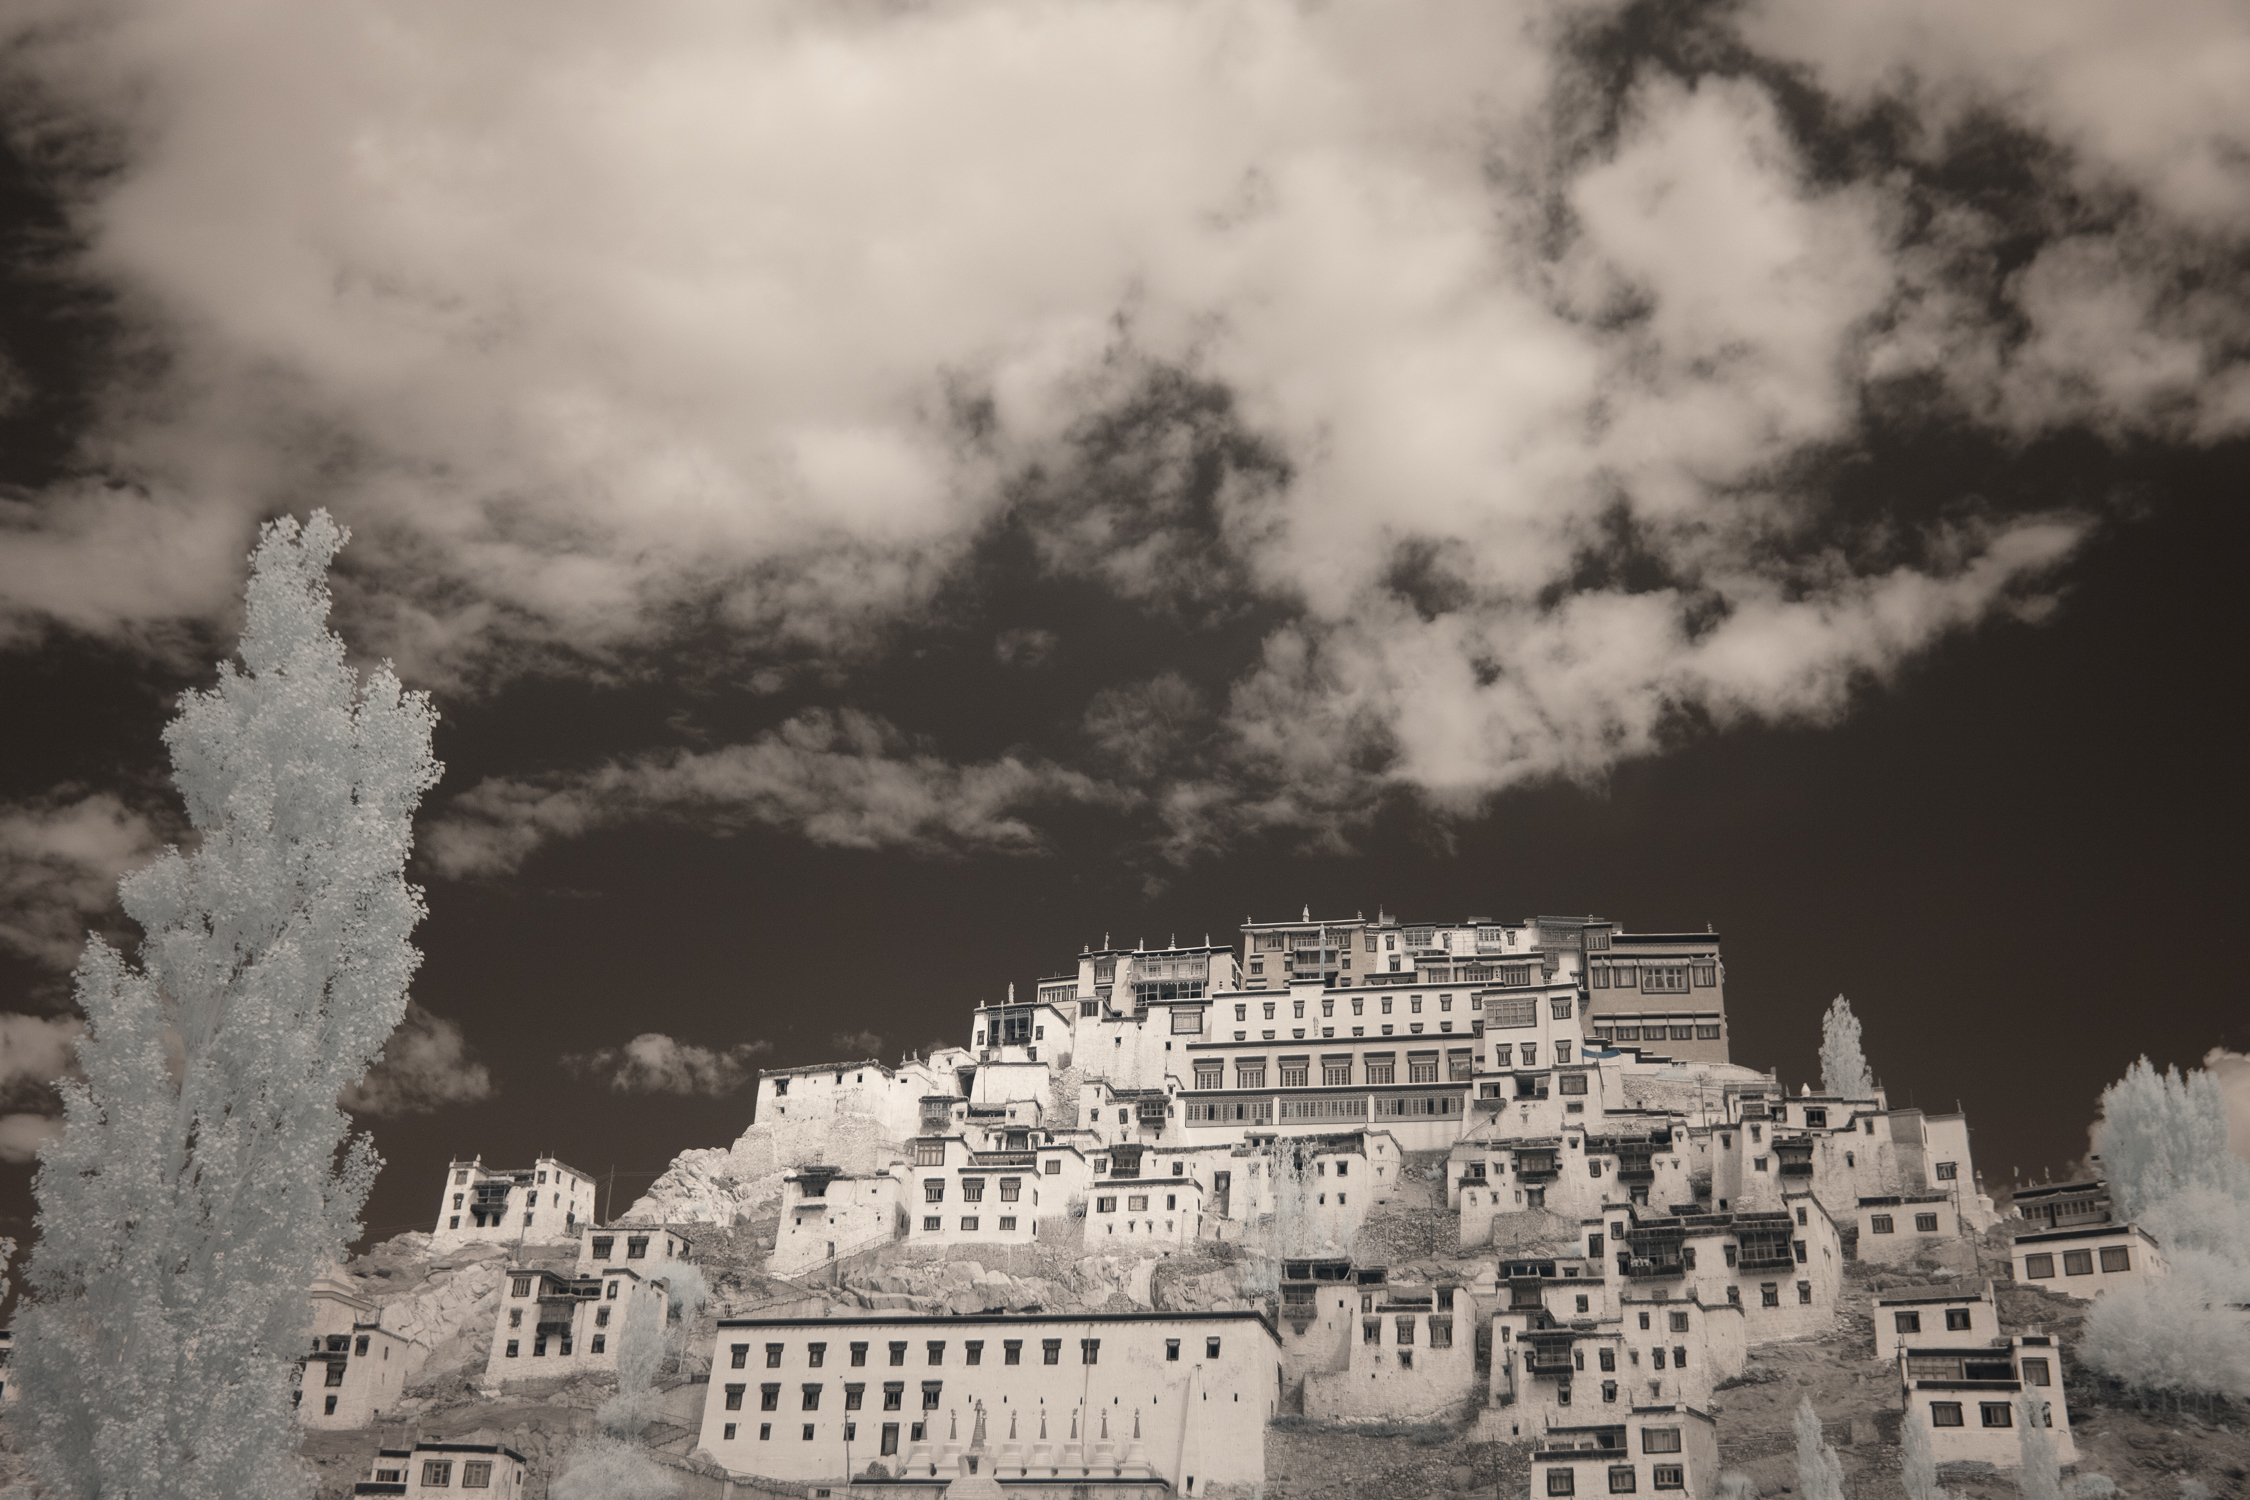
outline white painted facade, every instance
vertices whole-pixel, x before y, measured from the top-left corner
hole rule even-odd
[[[420,1496],[472,1494],[492,1500],[516,1500],[524,1493],[527,1465],[523,1455],[500,1445],[467,1443],[418,1442],[410,1449],[379,1449],[367,1479],[356,1484],[354,1496],[391,1495]]]
[[[1875,1359],[1885,1363],[1893,1361],[1900,1349],[1974,1346],[1993,1343],[2001,1337],[1992,1281],[1969,1282],[1964,1280],[1949,1284],[1896,1288],[1876,1295],[1873,1314]]]
[[[905,1233],[905,1163],[894,1163],[884,1172],[856,1175],[807,1166],[786,1174],[783,1183],[779,1227],[767,1269],[776,1276],[795,1276],[835,1260],[899,1239]]]
[[[1551,1497],[1593,1497],[1617,1494],[1678,1494],[1693,1500],[1708,1500],[1716,1494],[1719,1458],[1715,1419],[1707,1413],[1680,1403],[1628,1408],[1612,1418],[1592,1420],[1591,1425],[1558,1424],[1535,1436],[1531,1459],[1530,1494],[1533,1500],[1547,1500]]]
[[[1264,1482],[1264,1429],[1278,1402],[1278,1346],[1272,1325],[1255,1313],[1125,1314],[720,1320],[698,1449],[737,1475],[801,1482],[835,1483],[880,1462],[890,1472],[952,1470],[970,1444],[979,1407],[1000,1463],[1053,1477],[1113,1475],[1138,1445],[1148,1466],[1182,1494]]]
[[[371,1425],[396,1406],[407,1384],[419,1371],[428,1352],[423,1346],[381,1326],[375,1303],[357,1295],[348,1279],[334,1271],[315,1282],[309,1292],[312,1314],[309,1352],[300,1359],[295,1396],[297,1420],[305,1427],[324,1430],[355,1429]]]
[[[1308,1417],[1337,1421],[1449,1420],[1478,1397],[1475,1364],[1475,1306],[1464,1290],[1450,1286],[1386,1284],[1356,1288],[1358,1295],[1336,1320],[1344,1327],[1342,1368],[1307,1372],[1303,1379],[1303,1412]]]
[[[512,1267],[503,1283],[482,1389],[496,1394],[512,1383],[590,1373],[615,1373],[619,1343],[628,1326],[652,1320],[660,1332],[669,1322],[668,1292],[659,1261],[645,1271],[614,1262],[591,1267],[582,1260],[577,1274],[568,1276],[542,1268]]]
[[[1900,1196],[1863,1198],[1856,1203],[1853,1216],[1857,1226],[1857,1258],[1873,1264],[1903,1263],[1962,1235],[1955,1198],[1947,1194],[1926,1193]]]
[[[2016,1234],[2011,1250],[2012,1271],[2017,1282],[2090,1301],[2113,1287],[2139,1285],[2169,1275],[2169,1266],[2156,1239],[2136,1225],[2105,1224]]]
[[[575,1237],[578,1227],[595,1217],[595,1190],[591,1177],[547,1156],[525,1169],[487,1169],[480,1158],[450,1162],[432,1237],[432,1248],[436,1253],[475,1243],[560,1243]]]
[[[2018,1468],[2022,1456],[2017,1399],[2027,1392],[2042,1405],[2041,1416],[2065,1465],[2076,1461],[2059,1360],[2059,1347],[2044,1336],[2020,1336],[1984,1344],[1900,1349],[1896,1356],[1904,1404],[1929,1427],[1932,1450],[1939,1463],[1982,1461],[2003,1469]]]

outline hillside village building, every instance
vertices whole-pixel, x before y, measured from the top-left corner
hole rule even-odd
[[[369,1426],[395,1405],[429,1353],[423,1346],[381,1326],[374,1303],[358,1295],[345,1277],[332,1273],[315,1282],[309,1294],[313,1313],[309,1352],[300,1358],[295,1396],[297,1417],[302,1426],[319,1429],[345,1429]]]
[[[1993,1344],[2001,1338],[1992,1282],[1988,1279],[1976,1284],[1955,1283],[1897,1288],[1876,1295],[1873,1315],[1875,1359],[1891,1362],[1901,1349],[1943,1348]]]
[[[591,1231],[583,1237],[579,1259],[569,1275],[539,1266],[510,1266],[499,1301],[483,1385],[490,1393],[505,1389],[508,1383],[595,1372],[615,1372],[620,1342],[629,1328],[646,1322],[661,1334],[669,1320],[668,1266],[689,1259],[692,1247],[685,1236],[664,1226],[627,1225]]]
[[[452,1496],[467,1490],[494,1500],[518,1500],[524,1491],[527,1464],[522,1454],[495,1444],[419,1442],[409,1449],[379,1449],[368,1478],[354,1486],[354,1496]]]
[[[2012,1207],[2023,1225],[2014,1231],[2011,1258],[2015,1280],[2083,1300],[2090,1300],[2115,1287],[2137,1285],[2169,1275],[2169,1266],[2156,1239],[2133,1223],[2118,1222],[2105,1181],[2093,1180],[2017,1188]]]
[[[1273,1325],[1254,1312],[720,1319],[700,1437],[701,1450],[733,1473],[798,1482],[841,1482],[879,1463],[891,1478],[940,1477],[958,1472],[976,1436],[980,1411],[1000,1474],[1088,1482],[1122,1479],[1127,1469],[1159,1479],[1183,1496],[1264,1483],[1264,1425],[1278,1409],[1278,1343]]]
[[[594,1216],[594,1187],[590,1177],[546,1156],[529,1168],[517,1170],[486,1169],[480,1158],[450,1162],[432,1239],[432,1250],[443,1251],[474,1243],[559,1243],[575,1237],[576,1227]]]
[[[2029,1335],[1986,1342],[1898,1350],[1896,1357],[1905,1407],[1926,1423],[1937,1462],[1986,1462],[2001,1468],[2016,1468],[2021,1455],[2018,1398],[2029,1391],[2064,1463],[2074,1462],[2078,1454],[2070,1430],[2057,1348],[2050,1337]]]
[[[1673,1492],[1703,1500],[1715,1494],[1719,1460],[1715,1419],[1703,1411],[1675,1403],[1632,1408],[1593,1425],[1558,1425],[1540,1434],[1532,1454],[1530,1493],[1533,1499]]]

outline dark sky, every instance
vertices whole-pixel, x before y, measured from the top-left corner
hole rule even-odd
[[[2245,900],[2236,760],[2250,415],[2242,101],[2152,100],[2137,80],[2220,33],[2190,4],[2125,45],[2068,30],[2036,71],[1984,20],[1937,46],[1879,4],[1854,38],[1784,5],[1621,11],[1612,23],[1498,28],[1437,6],[1376,37],[1337,17],[1242,6],[1231,38],[1025,9],[1008,22],[855,16],[827,39],[874,87],[847,109],[781,30],[708,38],[578,18],[521,68],[496,31],[411,33],[373,62],[309,20],[249,55],[127,9],[114,27],[17,37],[0,218],[0,984],[6,1045],[0,1231],[19,1233],[69,1006],[63,972],[116,875],[179,827],[157,740],[175,697],[226,650],[257,519],[326,502],[357,534],[338,571],[338,628],[437,696],[446,779],[425,807],[416,1049],[365,1118],[389,1162],[367,1211],[372,1232],[428,1226],[428,1189],[452,1154],[616,1171],[618,1209],[682,1148],[725,1145],[748,1122],[744,1067],[824,1061],[870,1031],[885,1054],[964,1037],[964,1008],[1110,939],[1229,938],[1244,916],[1387,909],[1414,920],[1569,911],[1724,934],[1738,1061],[1815,1081],[1820,1011],[1850,995],[1893,1101],[1968,1110],[1988,1184],[2071,1164],[2101,1088],[2138,1055],[2185,1066],[2250,1039],[2227,940]],[[711,51],[797,111],[801,139],[766,141],[741,93],[678,68]],[[604,95],[561,125],[539,78],[603,47],[622,49]],[[1203,65],[1248,56],[1287,87],[1212,87]],[[1037,78],[1108,66],[1066,110]],[[1068,169],[1023,143],[1042,109]]]

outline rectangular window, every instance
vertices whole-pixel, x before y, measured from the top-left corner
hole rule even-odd
[[[941,1401],[942,1382],[925,1380],[922,1384],[922,1408],[926,1411],[939,1409]]]
[[[1549,1469],[1546,1478],[1546,1494],[1551,1497],[1566,1497],[1575,1495],[1574,1476],[1574,1469],[1557,1467]]]
[[[1043,1364],[1051,1366],[1059,1365],[1060,1359],[1061,1339],[1048,1339],[1042,1341]]]
[[[725,1410],[738,1411],[742,1409],[746,1386],[742,1384],[726,1384],[725,1389]]]
[[[1681,1429],[1669,1427],[1649,1427],[1643,1429],[1643,1449],[1644,1454],[1673,1453],[1682,1452]]]
[[[2013,1407],[2011,1403],[2003,1402],[1979,1402],[1981,1427],[1989,1428],[2012,1428]]]
[[[1627,1494],[1634,1493],[1636,1488],[1636,1474],[1634,1468],[1629,1465],[1619,1465],[1610,1467],[1608,1474],[1608,1488],[1610,1494]]]
[[[739,1423],[725,1423],[723,1429],[723,1436],[726,1441],[736,1440]]]
[[[607,1236],[592,1237],[590,1244],[590,1258],[597,1261],[604,1261],[610,1259],[614,1241],[613,1237]]]
[[[846,1411],[857,1411],[862,1409],[865,1387],[864,1383],[849,1383],[844,1386],[845,1395],[844,1406]]]
[[[1890,1234],[1894,1232],[1894,1221],[1892,1215],[1882,1214],[1870,1215],[1870,1231],[1875,1234]]]
[[[1003,1344],[1004,1356],[1003,1363],[1007,1365],[1020,1365],[1022,1344],[1021,1340],[1007,1340]]]
[[[904,1366],[907,1344],[903,1341],[893,1341],[888,1344],[889,1359],[888,1363],[892,1366]]]
[[[850,1345],[850,1364],[855,1367],[864,1367],[867,1362],[868,1343],[857,1342]]]
[[[1588,1083],[1586,1075],[1579,1073],[1560,1074],[1558,1081],[1558,1092],[1564,1096],[1585,1095],[1588,1091]]]
[[[2100,1250],[2100,1269],[2104,1272],[2123,1272],[2131,1269],[2129,1247],[2120,1246],[2116,1247],[2105,1247]]]
[[[2069,1276],[2093,1274],[2093,1264],[2091,1250],[2073,1250],[2064,1252],[2064,1264],[2065,1274]]]
[[[887,1411],[897,1411],[903,1408],[903,1382],[885,1382],[884,1387],[884,1396],[883,1409]]]
[[[1812,1284],[1808,1281],[1798,1281],[1796,1284],[1797,1300],[1800,1305],[1810,1305],[1813,1301]]]
[[[965,1341],[965,1363],[972,1366],[981,1364],[981,1357],[984,1346],[983,1341]]]
[[[943,1140],[917,1140],[915,1144],[915,1166],[942,1166],[945,1158],[945,1149]]]
[[[1676,1333],[1683,1333],[1689,1331],[1689,1312],[1676,1310],[1669,1313],[1669,1330]]]
[[[885,1456],[896,1455],[899,1447],[899,1423],[885,1423],[882,1427],[880,1446],[880,1453]]]
[[[815,1383],[801,1385],[801,1411],[818,1411],[823,1386]]]
[[[960,1219],[962,1232],[977,1232],[980,1227],[980,1221],[977,1217],[971,1216]]]
[[[1654,1465],[1652,1471],[1652,1482],[1655,1489],[1661,1491],[1673,1491],[1684,1490],[1684,1465]]]
[[[923,1217],[922,1227],[925,1232],[939,1232],[942,1228],[942,1217],[934,1215]]]
[[[1083,1365],[1092,1365],[1098,1363],[1100,1344],[1100,1339],[1080,1339]]]
[[[627,1240],[627,1259],[643,1259],[647,1257],[649,1236],[629,1236]]]
[[[2045,1387],[2051,1383],[2051,1369],[2049,1361],[2044,1358],[2027,1358],[2021,1361],[2022,1378],[2024,1385]]]
[[[426,1460],[423,1465],[420,1485],[424,1488],[450,1488],[452,1464],[451,1460]]]
[[[1760,1287],[1761,1295],[1761,1305],[1767,1307],[1779,1307],[1778,1288],[1778,1283],[1761,1283]]]
[[[946,1346],[944,1341],[928,1341],[926,1345],[927,1363],[933,1366],[942,1365],[944,1352]]]
[[[1948,1161],[1937,1163],[1935,1169],[1935,1178],[1939,1181],[1957,1181],[1957,1163]]]
[[[590,1352],[594,1354],[602,1354],[606,1352],[606,1334],[597,1333],[592,1337],[590,1345]]]
[[[963,1178],[961,1184],[963,1191],[963,1201],[971,1203],[981,1203],[984,1194],[985,1180],[981,1178]]]
[[[1918,1311],[1900,1311],[1894,1313],[1894,1323],[1895,1331],[1900,1334],[1919,1334],[1921,1330],[1921,1319]]]
[[[824,1366],[826,1344],[822,1342],[809,1343],[807,1348],[808,1358],[808,1367],[819,1368]]]
[[[1351,1060],[1347,1057],[1335,1059],[1324,1059],[1322,1067],[1323,1085],[1329,1087],[1349,1086],[1351,1079]]]
[[[766,1383],[761,1385],[761,1411],[777,1411],[780,1387],[779,1383]]]
[[[1215,1090],[1223,1087],[1223,1066],[1217,1065],[1206,1066],[1197,1064],[1194,1074],[1194,1087],[1199,1090]]]
[[[944,1201],[945,1193],[945,1184],[942,1178],[931,1178],[924,1181],[925,1201],[929,1203],[938,1203]]]
[[[1934,1213],[1918,1213],[1916,1217],[1915,1226],[1917,1233],[1935,1233],[1938,1229],[1938,1216]]]
[[[1432,1054],[1410,1054],[1408,1060],[1409,1072],[1408,1083],[1435,1083],[1438,1077],[1438,1063],[1436,1055]]]
[[[1254,1062],[1246,1061],[1237,1061],[1237,1086],[1241,1088],[1261,1088],[1265,1086],[1266,1078],[1266,1071],[1263,1058]]]
[[[1111,1214],[1117,1212],[1117,1199],[1113,1196],[1104,1196],[1096,1198],[1096,1213]]]
[[[1370,1086],[1389,1085],[1395,1083],[1395,1054],[1369,1054],[1366,1060],[1367,1082]]]
[[[1945,1326],[1948,1331],[1963,1331],[1971,1329],[1971,1311],[1966,1308],[1946,1309],[1945,1316]]]

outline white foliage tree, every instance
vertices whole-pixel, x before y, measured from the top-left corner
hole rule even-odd
[[[1834,1447],[1823,1443],[1823,1428],[1808,1396],[1802,1399],[1794,1421],[1800,1494],[1803,1500],[1843,1500],[1843,1476],[1841,1463]]]
[[[1845,996],[1838,995],[1824,1015],[1820,1055],[1823,1093],[1852,1100],[1868,1098],[1873,1095],[1873,1081],[1862,1047],[1862,1029]]]
[[[43,1152],[36,1182],[40,1233],[17,1326],[24,1378],[19,1420],[42,1478],[57,1496],[255,1500],[307,1494],[290,1397],[292,1370],[310,1320],[305,1287],[341,1254],[380,1162],[338,1109],[338,1095],[365,1075],[401,1018],[419,956],[408,940],[425,907],[404,876],[414,810],[440,771],[430,752],[434,713],[425,695],[404,691],[386,664],[362,682],[327,623],[327,565],[348,536],[321,510],[302,527],[287,519],[267,525],[253,557],[240,669],[223,662],[214,689],[188,693],[164,736],[197,841],[120,882],[124,910],[144,931],[138,964],[91,937],[74,979],[88,1028],[77,1046],[83,1079],[61,1083],[66,1128]]]
[[[571,1450],[568,1470],[551,1483],[548,1493],[552,1500],[663,1500],[678,1493],[679,1478],[632,1442],[595,1435],[584,1440]]]
[[[1950,1500],[1949,1493],[1938,1484],[1937,1465],[1929,1429],[1919,1413],[1909,1405],[1901,1423],[1901,1478],[1908,1500]]]
[[[2064,1500],[2059,1451],[2046,1424],[2046,1403],[2029,1391],[2019,1394],[2016,1413],[2020,1451],[2018,1481],[2019,1490],[2026,1500]]]
[[[2204,1070],[2157,1070],[2143,1057],[2103,1093],[2094,1138],[2118,1213],[2152,1233],[2162,1245],[2171,1270],[2162,1280],[2107,1292],[2087,1314],[2079,1355],[2088,1367],[2146,1393],[2173,1398],[2250,1397],[2250,1343],[2224,1309],[2250,1301],[2250,1166],[2228,1149],[2225,1097],[2215,1076]]]

